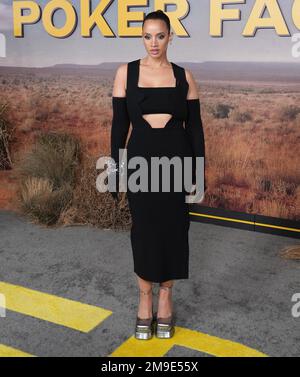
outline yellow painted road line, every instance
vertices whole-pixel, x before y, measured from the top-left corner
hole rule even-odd
[[[267,357],[267,355],[254,349],[239,343],[200,332],[180,327],[175,326],[175,333],[173,337],[169,339],[159,339],[154,336],[149,340],[138,340],[133,336],[123,343],[112,353],[107,356],[114,357],[143,357],[147,356],[154,357],[163,357],[174,345],[181,346],[219,357]]]
[[[1,344],[0,345],[0,357],[35,357],[35,355],[30,354],[14,348]]]
[[[7,309],[44,320],[80,331],[85,332],[89,332],[112,314],[112,311],[91,305],[64,298],[50,294],[16,285],[0,281],[0,293],[5,294],[6,308]]]
[[[251,224],[251,225],[260,226],[268,228],[280,229],[285,230],[296,232],[300,232],[300,229],[296,228],[287,227],[283,226],[274,225],[265,223],[261,223],[253,221],[243,220],[231,218],[220,216],[211,215],[198,213],[194,212],[190,212],[188,213],[194,216],[197,216],[222,220],[240,223]]]
[[[290,231],[299,232],[300,232],[300,229],[287,227],[275,225],[262,223],[256,222],[255,221],[255,226],[260,226],[270,228],[286,230]]]

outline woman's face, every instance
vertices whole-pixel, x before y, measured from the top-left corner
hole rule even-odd
[[[143,29],[143,42],[148,54],[154,58],[162,56],[166,53],[169,41],[171,41],[172,37],[172,32],[169,36],[167,26],[165,22],[161,20],[154,20],[150,19],[145,21]]]

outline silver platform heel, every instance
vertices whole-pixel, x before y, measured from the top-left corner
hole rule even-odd
[[[155,334],[157,338],[170,338],[174,335],[175,329],[174,324],[174,320],[175,318],[173,313],[168,317],[157,317],[156,322],[156,330]],[[173,286],[169,287],[160,285],[159,289],[162,289],[171,290]]]
[[[138,339],[143,340],[147,340],[152,338],[155,331],[155,316],[153,313],[153,304],[152,306],[152,316],[149,318],[141,318],[137,316],[136,318],[135,333],[135,338]],[[145,291],[141,290],[139,291],[143,294],[148,294],[152,292],[152,286],[149,291]]]

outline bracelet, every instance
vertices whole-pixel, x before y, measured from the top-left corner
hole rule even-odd
[[[107,163],[107,174],[111,174],[116,172],[118,171],[117,164],[109,159]]]
[[[109,174],[114,173],[120,171],[120,174],[123,174],[124,167],[125,163],[125,161],[123,160],[120,165],[120,168],[118,168],[116,163],[110,159],[109,159],[107,163],[107,173]]]

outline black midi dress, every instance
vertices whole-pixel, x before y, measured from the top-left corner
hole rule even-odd
[[[168,179],[170,183],[169,190],[165,192],[162,187],[162,180],[165,175],[163,168],[155,166],[159,184],[156,189],[151,191],[151,180],[155,180],[151,174],[151,162],[153,157],[170,159],[174,157],[182,159],[182,178],[184,174],[183,157],[194,157],[192,134],[188,134],[183,125],[188,116],[188,104],[187,100],[188,84],[183,67],[171,62],[176,82],[176,87],[139,87],[140,59],[128,62],[127,76],[126,103],[128,114],[128,119],[132,124],[132,129],[127,146],[127,195],[132,221],[130,235],[133,257],[134,272],[142,279],[153,282],[162,282],[175,279],[189,279],[189,244],[188,233],[190,225],[189,210],[189,205],[186,201],[186,196],[190,191],[183,186],[179,193],[174,186],[174,171],[170,167]],[[130,160],[137,156],[147,162],[148,168],[148,180],[147,191],[136,190],[130,189],[130,179],[135,177],[141,165],[130,167]],[[155,113],[167,113],[173,116],[158,128],[153,128],[142,115]],[[201,139],[202,150],[198,151],[200,156],[204,154],[203,143]],[[126,127],[123,127],[123,140],[126,133]]]

